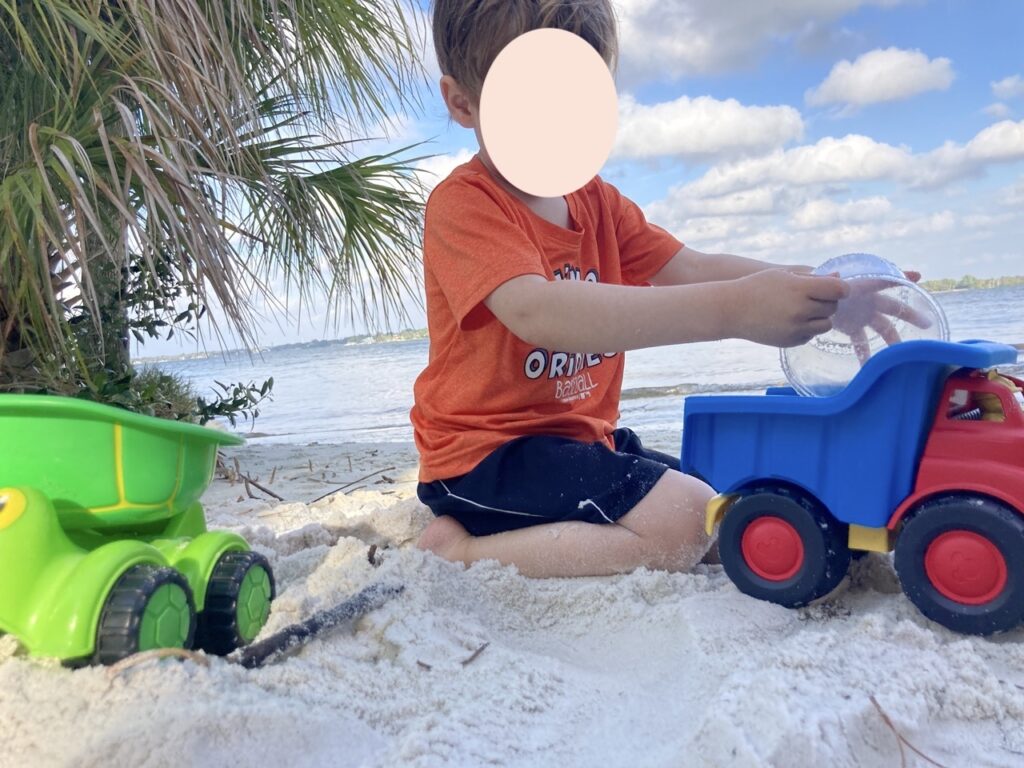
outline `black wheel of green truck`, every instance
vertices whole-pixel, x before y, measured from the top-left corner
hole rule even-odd
[[[130,567],[118,580],[108,594],[99,621],[93,658],[94,663],[111,664],[139,652],[161,648],[191,648],[196,627],[196,619],[192,594],[185,577],[174,569],[145,564]]]
[[[253,551],[234,551],[223,554],[215,566],[207,590],[204,609],[200,614],[195,646],[211,654],[225,655],[240,647],[247,645],[258,635],[269,615],[271,602],[275,595],[275,585],[271,568],[265,557]]]
[[[740,591],[750,596],[788,607],[799,607],[827,594],[837,586],[848,570],[851,555],[847,543],[847,526],[838,523],[822,505],[789,488],[778,486],[761,486],[747,492],[729,508],[719,528],[719,550],[722,563],[727,574]]]
[[[926,617],[959,633],[986,635],[1015,628],[1024,620],[1024,516],[991,498],[966,496],[945,497],[926,502],[913,512],[899,533],[895,546],[895,565],[904,593]]]

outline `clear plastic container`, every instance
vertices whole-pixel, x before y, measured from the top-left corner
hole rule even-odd
[[[833,320],[833,329],[801,346],[781,349],[780,353],[782,368],[791,386],[803,396],[830,396],[844,388],[872,355],[891,344],[912,339],[949,340],[948,323],[942,310],[929,293],[906,278],[899,267],[879,257],[864,253],[850,253],[828,260],[813,272],[819,275],[837,274],[851,286],[850,296],[840,302]]]

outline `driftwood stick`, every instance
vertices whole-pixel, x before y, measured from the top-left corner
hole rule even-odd
[[[314,637],[345,621],[358,618],[381,606],[390,599],[402,593],[403,585],[391,585],[375,584],[365,588],[354,596],[328,609],[319,611],[304,621],[288,626],[276,633],[254,644],[240,650],[236,659],[243,666],[251,669],[263,666],[282,658]]]
[[[470,656],[465,659],[461,661],[462,666],[466,666],[476,660],[484,650],[490,645],[489,641],[485,642],[474,651]]]
[[[324,499],[357,483],[384,472],[395,470],[397,468],[393,466],[372,472],[364,476],[351,481],[324,494],[316,498],[309,502],[311,504]]]
[[[280,501],[284,501],[284,498],[264,486],[246,475],[242,475],[243,479],[264,493]]]
[[[917,755],[928,763],[939,768],[947,768],[944,765],[936,761],[915,747],[895,726],[887,714],[880,705],[874,695],[870,695],[869,699],[882,718],[884,723],[888,726],[896,738],[900,751],[901,765],[905,765],[905,755],[903,749],[904,745]]]

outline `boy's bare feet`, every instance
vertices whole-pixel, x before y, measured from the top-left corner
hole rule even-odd
[[[447,560],[454,561],[462,561],[464,556],[465,545],[472,537],[460,523],[451,516],[442,516],[436,518],[424,529],[416,543],[417,548],[428,550]]]

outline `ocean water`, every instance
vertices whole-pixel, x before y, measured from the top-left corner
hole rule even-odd
[[[252,358],[244,353],[212,353],[205,358],[161,362],[160,366],[190,379],[200,392],[209,392],[214,382],[261,381],[272,375],[274,379],[273,399],[264,404],[254,426],[239,422],[238,431],[260,442],[396,442],[413,440],[408,416],[412,403],[413,382],[428,360],[428,343],[426,339],[380,343],[350,344],[329,341],[271,348]],[[713,392],[755,392],[784,382],[777,349],[735,340],[637,350],[627,353],[619,424],[635,429],[649,446],[678,452],[684,398],[689,394]],[[1024,286],[983,291],[959,291],[935,295],[948,317],[952,339],[978,338],[1009,343],[1024,343]]]

